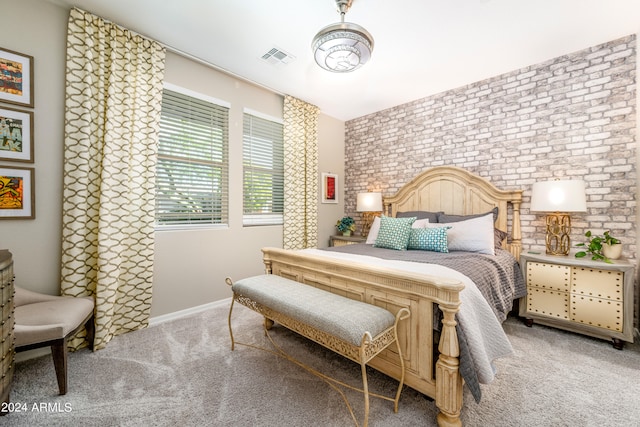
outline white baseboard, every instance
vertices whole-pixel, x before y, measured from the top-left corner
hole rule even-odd
[[[165,322],[178,319],[187,316],[195,314],[217,307],[221,305],[225,305],[229,306],[231,299],[231,297],[225,299],[216,301],[206,304],[162,315],[149,318],[149,327],[153,327]]]

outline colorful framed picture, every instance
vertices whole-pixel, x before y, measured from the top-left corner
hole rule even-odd
[[[34,168],[28,168],[0,166],[0,219],[35,219],[35,193]]]
[[[33,155],[34,151],[33,140],[33,112],[17,110],[0,106],[0,160],[8,160],[32,163],[34,160]]]
[[[330,173],[322,173],[322,203],[338,203],[338,175]]]
[[[33,90],[33,57],[6,49],[0,48],[0,102],[4,102],[29,107],[33,107],[34,103]]]

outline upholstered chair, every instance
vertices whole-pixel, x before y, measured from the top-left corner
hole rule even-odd
[[[67,340],[85,326],[91,343],[93,337],[94,327],[93,323],[94,301],[92,297],[84,297],[80,298],[64,296],[53,296],[34,292],[16,286],[14,299],[15,307],[15,327],[14,331],[16,352],[50,346],[52,354],[60,395],[67,394]]]

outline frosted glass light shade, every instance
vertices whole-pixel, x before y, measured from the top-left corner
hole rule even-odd
[[[320,30],[314,38],[312,44],[312,49],[316,63],[326,70],[334,72],[350,72],[362,66],[370,59],[374,44],[372,36],[362,27],[356,24],[347,22],[342,22],[330,25]]]
[[[586,212],[586,204],[585,183],[581,180],[554,180],[534,183],[532,189],[531,206],[530,210],[533,212]]]
[[[365,193],[357,193],[357,201],[356,212],[378,212],[382,211],[382,194],[379,192],[369,192]]]

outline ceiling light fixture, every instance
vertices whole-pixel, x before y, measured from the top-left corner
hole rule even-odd
[[[344,22],[345,15],[352,5],[353,0],[335,0],[341,17],[341,22],[326,26],[317,33],[312,42],[312,49],[316,62],[323,68],[329,71],[342,73],[352,71],[363,65],[370,59],[374,44],[373,37],[362,27],[354,23]]]

